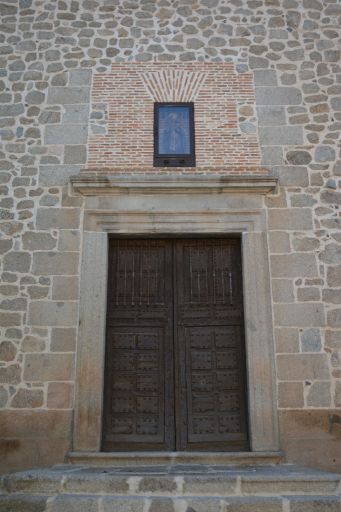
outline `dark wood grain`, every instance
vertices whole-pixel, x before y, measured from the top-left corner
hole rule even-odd
[[[107,338],[103,433],[103,450],[248,450],[245,382],[245,353],[244,349],[242,283],[240,243],[238,239],[182,240],[130,240],[114,239],[110,241],[107,321]]]

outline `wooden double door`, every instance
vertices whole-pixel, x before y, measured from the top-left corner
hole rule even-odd
[[[240,239],[110,239],[109,257],[106,361],[102,450],[109,451],[161,450],[169,451],[178,450],[234,451],[248,450],[247,418],[241,262]]]

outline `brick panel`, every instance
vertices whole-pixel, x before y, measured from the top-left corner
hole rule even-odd
[[[98,170],[123,167],[127,168],[134,167],[134,171],[145,171],[153,165],[153,102],[164,101],[193,101],[195,105],[196,161],[197,168],[224,167],[226,173],[237,172],[259,172],[261,156],[257,133],[243,133],[238,122],[238,107],[255,105],[255,100],[253,79],[251,73],[236,74],[233,63],[221,63],[155,64],[124,63],[112,65],[112,73],[94,74],[91,100],[95,104],[104,104],[107,114],[106,133],[90,135],[87,167]]]

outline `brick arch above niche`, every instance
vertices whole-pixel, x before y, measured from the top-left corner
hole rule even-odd
[[[134,169],[134,171],[153,172],[153,122],[153,108],[155,102],[180,101],[195,102],[196,166],[190,172],[207,169],[219,169],[219,173],[227,174],[245,172],[249,174],[260,172],[261,156],[255,114],[255,96],[252,72],[238,73],[233,63],[200,63],[196,62],[180,63],[134,63],[113,63],[111,72],[95,74],[93,78],[91,100],[94,110],[101,108],[105,113],[100,129],[91,133],[89,137],[87,169],[115,172],[117,168]]]
[[[176,69],[161,69],[157,71],[138,73],[145,86],[152,100],[156,102],[193,102],[196,100],[201,88],[206,80],[208,74],[204,72],[199,72]]]

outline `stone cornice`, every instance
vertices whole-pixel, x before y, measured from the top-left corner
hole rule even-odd
[[[214,193],[241,193],[265,195],[276,191],[278,179],[259,169],[260,174],[218,174],[211,171],[209,174],[183,173],[175,172],[171,174],[151,174],[145,173],[133,174],[131,169],[129,173],[108,173],[83,170],[79,175],[71,176],[70,180],[74,190],[85,196],[114,195],[130,192],[145,194],[188,194],[203,193],[207,194]]]

